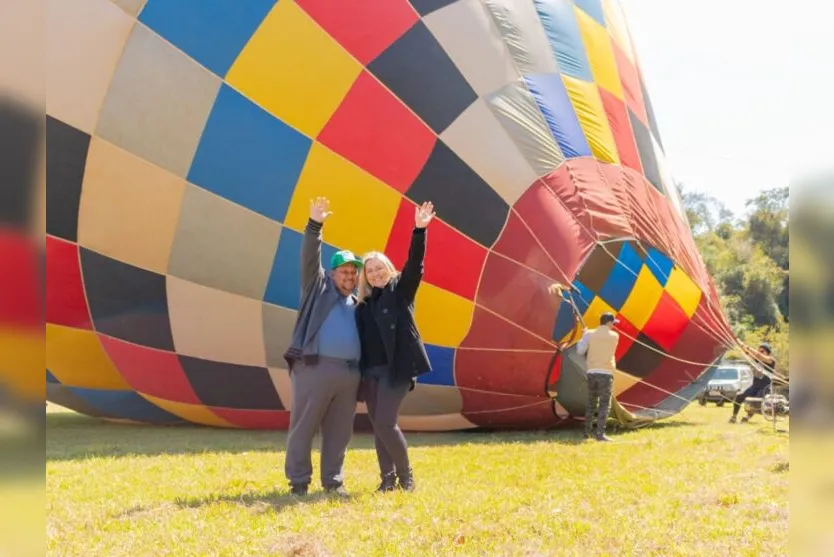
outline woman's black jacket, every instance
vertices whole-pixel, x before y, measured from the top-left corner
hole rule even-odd
[[[414,300],[424,272],[424,258],[426,246],[426,230],[414,227],[408,257],[400,275],[391,278],[379,297],[366,297],[356,309],[356,317],[361,345],[360,369],[364,372],[367,368],[367,361],[364,319],[369,311],[380,332],[389,364],[389,373],[395,384],[409,382],[418,376],[431,371],[431,366],[420,334],[416,326],[414,314]]]

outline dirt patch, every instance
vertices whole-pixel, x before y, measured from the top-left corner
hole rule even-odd
[[[789,472],[789,461],[779,461],[770,468],[771,472],[776,473],[785,473]]]
[[[283,537],[269,548],[269,555],[279,555],[285,557],[331,557],[331,555],[321,543],[313,537],[301,535],[289,535]]]

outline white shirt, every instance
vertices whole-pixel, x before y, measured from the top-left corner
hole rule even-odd
[[[589,347],[589,331],[586,330],[582,337],[577,346],[577,353],[580,355],[586,355]],[[588,369],[587,373],[591,374],[594,373],[610,375],[614,376],[611,371],[604,369],[600,369]]]

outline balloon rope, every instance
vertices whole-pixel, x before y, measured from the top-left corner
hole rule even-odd
[[[642,383],[658,391],[685,402],[688,404],[692,402],[692,400],[675,393],[662,388],[652,383],[636,377],[632,375],[620,370],[615,368],[615,372],[626,376],[630,379],[638,379],[638,382]]]
[[[524,225],[528,229],[535,240],[539,245],[551,261],[556,267],[563,276],[565,280],[568,284],[573,284],[570,278],[560,267],[553,259],[548,252],[544,249],[539,240],[527,224],[521,217],[515,209],[511,208],[516,214]],[[552,192],[545,182],[539,178],[538,180],[545,186],[563,206],[573,218],[592,239],[597,245],[601,245],[601,243],[589,233],[587,229],[584,225],[570,210],[565,207],[564,203],[559,196]],[[517,324],[513,323],[494,312],[476,303],[475,305],[484,309],[506,321],[512,325],[539,338],[542,338],[529,331],[521,327]],[[494,26],[496,24],[489,9],[485,6],[481,0],[481,5],[489,19]],[[509,58],[513,65],[518,75],[521,76],[523,75],[518,66],[516,61],[508,51]],[[387,85],[383,83],[377,78],[375,78],[378,84],[393,94],[390,90]],[[583,318],[573,303],[569,301],[580,320]],[[555,344],[548,339],[541,339],[558,349],[559,349],[559,346]],[[521,82],[527,91],[532,95],[526,82],[521,78]],[[409,107],[407,107],[408,109],[414,116],[422,121],[422,118],[418,115]],[[498,255],[505,257],[503,254],[499,254],[495,252],[490,249],[487,250],[491,253],[495,253]],[[539,107],[537,107],[539,112],[544,119],[544,115]],[[459,231],[457,232],[461,235],[468,238],[468,236]],[[499,30],[495,29],[498,34],[498,36],[502,36]],[[693,320],[696,325],[703,329],[697,322]],[[732,344],[728,345],[726,344],[724,345],[728,347],[734,345]],[[712,337],[716,340],[720,340],[714,336]],[[473,238],[469,238],[471,240],[476,243]],[[522,264],[519,262],[515,262],[518,263],[526,267],[527,266]],[[707,333],[712,335],[710,332],[705,330]],[[711,365],[709,364],[698,364],[701,365]],[[419,15],[415,9],[415,14]],[[619,262],[619,259],[615,258],[614,259]],[[439,221],[443,219],[438,218]],[[447,225],[451,226],[448,222]],[[563,158],[564,156],[563,152],[562,154]],[[405,196],[403,199],[407,199]],[[609,253],[612,257],[614,256]],[[511,260],[511,258],[506,258]],[[549,279],[551,277],[546,277]],[[664,356],[670,357],[666,355]],[[584,198],[583,201],[584,204]]]
[[[654,413],[661,414],[666,414],[666,417],[668,417],[676,414],[677,412],[673,411],[660,409],[650,408],[635,404],[631,403],[621,403],[617,402],[623,406],[627,406]],[[683,399],[688,402],[692,402],[687,399]]]
[[[709,367],[714,364],[711,362],[707,363],[688,360],[663,352],[623,331],[618,332],[634,342],[667,358],[678,361],[682,363],[689,364],[701,367]],[[551,278],[537,269],[528,266],[523,263],[501,253],[490,251],[498,256],[513,262],[529,271],[537,274],[551,281]],[[740,342],[729,343],[721,338],[717,332],[709,336],[726,348],[737,348],[741,346]],[[565,278],[567,282],[570,282],[565,273],[553,259],[547,254],[553,264]],[[581,319],[581,314],[575,304],[572,300],[564,300],[570,304],[577,316]],[[608,255],[627,269],[633,274],[635,273],[625,265],[609,251],[605,250]],[[759,369],[761,369],[747,354],[742,351],[746,360]],[[512,351],[511,350],[496,348],[477,348],[477,350]],[[536,334],[523,328],[517,324],[505,319],[509,323],[519,328],[532,335]],[[590,305],[581,292],[577,294],[586,305]],[[521,352],[546,352],[546,350],[514,350]],[[476,303],[477,306],[500,317],[500,315]],[[539,339],[549,343],[556,348],[559,346],[546,339],[539,337]],[[768,372],[770,373],[787,381],[787,378],[779,376],[777,372]],[[706,330],[697,323],[695,323],[700,329],[709,334],[709,331]],[[469,349],[474,350],[474,347],[460,347],[463,349]],[[538,240],[531,230],[530,231],[534,239]],[[522,224],[527,225],[519,215]],[[543,246],[539,245],[545,253],[547,253]],[[663,277],[668,278],[668,275]]]
[[[527,228],[531,235],[554,265],[565,278],[566,282],[573,285],[573,282],[544,248],[538,238],[523,218],[513,208],[513,210],[519,218],[523,225]],[[714,364],[711,362],[707,363],[687,361],[656,350],[656,349],[636,339],[632,339],[636,342],[660,353],[662,356],[672,358],[701,367],[706,368],[710,367]],[[689,403],[692,400],[687,399],[653,384],[645,379],[638,378],[638,382],[646,384],[648,386],[666,394],[676,397]],[[713,335],[713,339],[717,341],[726,347],[731,346],[717,338]],[[619,259],[614,256],[607,250],[605,250],[607,254],[615,260],[619,262]],[[569,302],[574,309],[578,317],[579,315],[578,310],[573,302]],[[582,295],[580,291],[579,294],[580,298],[587,304],[589,303]],[[697,323],[694,324],[703,330],[703,328]],[[625,373],[619,370],[615,370],[619,373]],[[625,267],[625,265],[621,262],[619,263]],[[635,377],[627,374],[631,378]],[[626,267],[629,271],[634,272]],[[554,196],[558,198],[554,192]],[[573,296],[570,293],[569,296]],[[709,331],[706,331],[709,335]]]
[[[502,392],[480,389],[469,387],[463,387],[455,385],[454,386],[448,385],[431,385],[437,388],[437,386],[450,388],[480,394],[486,394],[500,396],[522,398],[534,398],[538,399],[542,397],[539,396],[527,394],[513,393]]]
[[[713,363],[707,363],[697,362],[680,358],[663,352],[650,345],[645,343],[623,331],[618,331],[619,333],[637,343],[665,357],[687,364],[695,365],[701,367],[711,367]],[[770,371],[764,368],[763,364],[750,357],[742,349],[743,358],[755,368],[770,376],[774,376],[787,384],[789,382],[789,378],[775,371]],[[588,303],[580,293],[579,295],[587,305]],[[742,343],[738,343],[739,348]]]
[[[563,276],[568,284],[575,285],[573,283],[564,271],[547,251],[533,231],[522,217],[513,209],[522,224],[527,228],[531,235],[554,265]],[[728,343],[715,333],[703,329],[699,323],[693,321],[696,325],[718,342],[723,346],[728,348],[734,345]],[[597,242],[609,256],[637,277],[632,270],[626,266],[616,257],[601,244]],[[578,308],[569,300],[576,314],[581,317],[581,313],[578,313]],[[578,293],[579,297],[587,305],[589,305],[589,301],[585,299],[579,291]],[[706,367],[712,364],[699,363],[696,365],[702,365]],[[667,357],[671,357],[671,355],[660,353]],[[643,346],[649,346],[639,341]],[[568,295],[571,297],[574,295],[570,294]]]
[[[479,303],[473,301],[473,305],[495,316],[522,331],[553,347],[554,349],[559,348],[557,344],[551,340],[541,336],[536,333],[525,328],[518,324],[511,321],[505,317],[491,309],[486,307]],[[494,350],[500,350],[499,348]]]
[[[668,358],[684,363],[693,365],[704,368],[709,368],[715,364],[712,362],[705,363],[688,360],[664,353],[632,336],[620,331],[620,333],[637,343]],[[640,382],[654,389],[686,402],[690,404],[691,400],[672,392],[662,388],[644,379],[636,378]],[[541,248],[548,256],[553,264],[566,279],[567,283],[572,283],[562,269],[539,243]],[[722,340],[717,333],[709,335],[725,347],[729,348],[734,345]],[[539,240],[521,216],[517,215],[524,226],[527,227],[533,238],[538,242]],[[634,273],[609,251],[602,246],[606,253],[613,259],[625,267],[631,272]],[[569,302],[577,316],[581,315],[572,300]],[[619,373],[626,375],[630,378],[634,379],[635,377],[620,370],[615,370]],[[587,306],[589,303],[579,291],[579,296]],[[710,334],[710,332],[704,329],[701,325],[696,322],[695,324],[706,333]]]
[[[502,43],[505,47],[505,53],[520,79],[519,82],[532,98],[534,96],[526,81],[523,77],[524,73],[519,66],[517,61],[510,50],[503,41],[504,36],[501,32],[500,25],[495,19],[491,10],[480,0],[481,7],[490,24],[493,31],[497,36],[502,38]],[[599,240],[592,235],[584,225],[565,205],[562,199],[551,190],[540,177],[536,180],[541,183],[562,205],[566,210],[595,243],[599,244]],[[531,233],[533,237],[564,277],[567,284],[573,284],[572,280],[556,263],[547,251],[545,250],[536,236],[514,208],[512,208],[513,212],[518,216]],[[538,112],[546,123],[547,118],[539,105],[534,103]],[[716,337],[712,332],[705,330],[716,341],[721,342],[720,337]],[[560,150],[563,160],[563,165],[565,160],[564,155]],[[696,325],[700,327],[696,320],[692,320]],[[515,142],[511,136],[510,139],[514,144]],[[585,203],[584,197],[582,202]],[[553,144],[559,149],[555,143]],[[589,216],[593,216],[588,212]]]
[[[623,267],[635,277],[639,276],[634,271],[627,266],[617,257],[608,250],[605,245],[593,238],[593,234],[585,227],[583,223],[571,213],[574,219],[597,246],[601,247],[602,249],[610,258]],[[565,278],[568,283],[575,286],[574,282],[566,274],[547,251],[541,243],[535,234],[518,212],[513,210],[551,261]],[[692,322],[712,338],[727,348],[734,346],[725,337],[723,340],[719,333],[705,329],[693,318]],[[547,187],[546,183],[540,179],[540,181],[549,192],[562,204],[565,209],[569,211],[560,197]],[[589,302],[582,297],[586,304]]]
[[[703,331],[711,336],[715,340],[721,343],[725,347],[729,348],[734,346],[734,339],[720,331],[714,331],[703,327],[694,319],[691,321]],[[598,241],[595,243],[618,264],[624,268],[636,278],[640,276],[627,266],[617,257],[612,253],[608,249],[605,245]],[[699,314],[693,314],[693,318]]]
[[[456,350],[466,350],[484,352],[500,352],[523,353],[535,353],[552,354],[554,350],[536,349],[523,349],[501,348],[496,348],[473,346],[458,346]]]
[[[571,213],[575,220],[590,239],[616,262],[623,267],[638,279],[638,275],[618,258],[612,254],[604,244],[599,239],[597,234],[595,234],[584,225],[576,216]],[[589,209],[585,197],[581,195],[577,195],[583,204],[588,215],[592,223],[593,219],[592,213]],[[542,180],[541,181],[543,186],[552,193],[555,198],[570,212],[560,197]],[[713,332],[707,330],[700,326],[694,318],[692,321],[697,326],[712,336],[714,340],[720,341],[721,336],[713,336]],[[568,167],[568,171],[572,182],[577,183],[577,181],[569,166]],[[728,335],[724,339],[730,341],[730,344],[724,345],[727,347],[732,346],[733,337]],[[702,289],[702,294],[706,295],[703,291]],[[630,221],[628,226],[631,226]],[[643,183],[645,187],[645,182],[643,182]],[[636,235],[632,234],[636,238]],[[664,277],[668,279],[668,276]],[[648,251],[643,248],[648,253]],[[622,206],[620,206],[621,210]]]
[[[710,329],[709,325],[705,328],[701,326],[697,319],[692,319],[692,322],[720,344],[726,348],[739,347],[740,343],[738,339],[733,337],[729,332],[723,329],[717,332]],[[547,256],[563,276],[567,284],[573,284],[573,282],[570,278],[553,259],[550,254],[542,245],[540,241],[527,224],[515,208],[511,208],[531,234],[534,239],[539,245],[542,250]],[[544,181],[539,178],[539,180],[547,190],[551,192],[554,196],[562,205],[585,232],[597,245],[603,245],[587,229],[584,225],[565,205],[562,199],[551,190]],[[486,5],[484,5],[483,0],[480,3],[485,14],[499,37],[503,37],[497,23],[494,19],[493,15]],[[516,60],[509,51],[507,48],[505,54],[506,52],[518,76],[523,76]],[[582,316],[571,299],[570,303],[574,312],[579,320],[582,320]],[[528,92],[528,94],[532,94],[525,80],[521,78],[520,82]],[[604,250],[619,263],[628,269],[618,258],[614,257],[608,250],[603,247]],[[536,106],[540,115],[546,120],[545,116],[540,108],[537,104]],[[712,303],[707,295],[707,304],[712,310]],[[707,367],[713,364],[699,364],[697,365]],[[582,202],[586,204],[586,212],[587,210],[587,205],[583,197]],[[646,346],[648,346],[643,343],[634,339],[635,341]],[[660,268],[655,261],[655,265],[659,270]],[[706,296],[706,293],[701,289],[703,295]],[[671,357],[670,355],[664,354],[665,357]],[[590,211],[588,216],[592,218]],[[641,380],[645,383],[649,384],[647,381]],[[695,314],[693,317],[697,316],[699,314]],[[491,250],[492,253],[496,253]],[[724,335],[722,341],[722,335]]]
[[[466,414],[495,413],[521,409],[536,406],[542,404],[549,403],[553,400],[550,396],[528,404],[517,406],[503,408],[469,412],[469,410],[461,413]],[[631,379],[637,379],[639,383],[644,383],[648,386],[670,396],[678,399],[688,404],[692,402],[692,400],[635,377],[619,370],[614,370],[620,374],[625,375]],[[449,386],[449,388],[455,388],[462,391],[485,394],[531,398],[529,395],[506,393],[456,386]],[[648,410],[653,410],[644,407],[639,407]]]
[[[552,399],[546,398],[535,402],[518,406],[495,409],[491,409],[474,411],[461,411],[461,413],[464,417],[468,415],[494,413],[507,412],[517,410],[525,409],[546,404],[552,404]]]

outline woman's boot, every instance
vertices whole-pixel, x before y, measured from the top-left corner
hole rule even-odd
[[[396,487],[396,477],[395,473],[391,472],[392,473],[381,474],[381,482],[377,490],[379,492],[386,492],[393,491]]]
[[[399,488],[405,491],[413,491],[416,487],[413,475],[413,471],[410,467],[405,473],[399,475]]]

